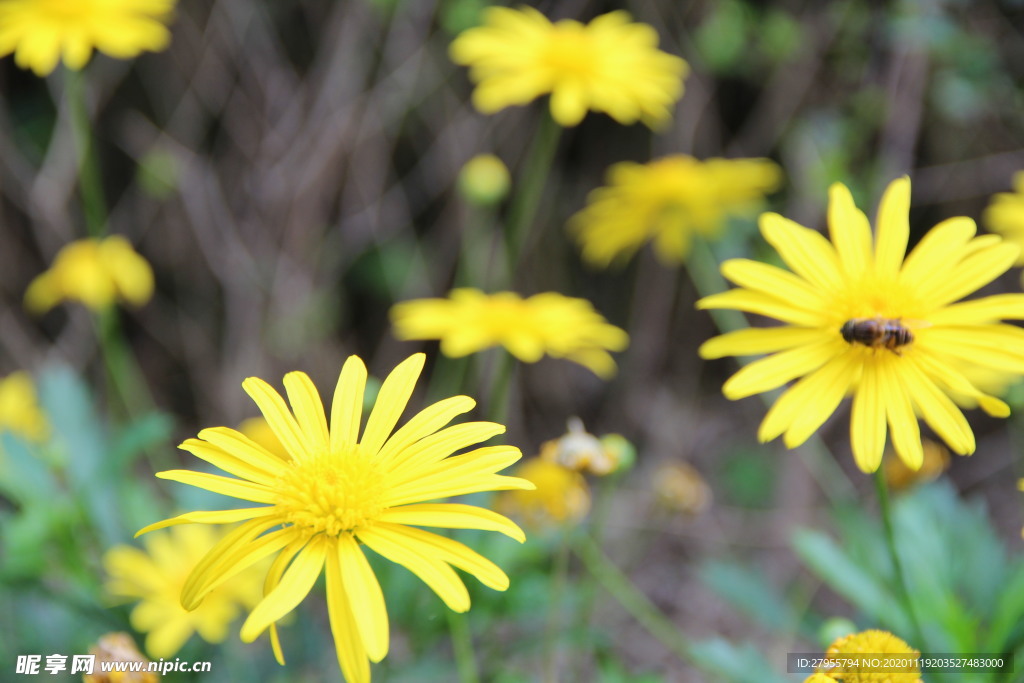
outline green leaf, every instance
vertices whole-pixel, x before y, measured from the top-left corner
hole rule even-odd
[[[699,571],[699,576],[705,584],[739,611],[746,614],[774,631],[793,632],[799,630],[801,620],[796,611],[779,596],[779,591],[764,580],[762,575],[746,567],[730,562],[712,561],[704,564]],[[813,629],[804,629],[806,635],[813,637]]]
[[[834,590],[874,619],[885,625],[894,632],[903,633],[909,632],[910,623],[908,617],[898,606],[897,600],[884,583],[857,564],[829,537],[820,531],[800,530],[794,534],[793,544],[797,553],[808,567]]]
[[[714,638],[693,643],[691,649],[694,665],[715,675],[714,681],[726,681],[730,683],[791,683],[789,678],[775,671],[760,652],[750,645],[737,646],[721,638]]]

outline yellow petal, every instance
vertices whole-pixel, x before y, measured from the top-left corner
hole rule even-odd
[[[178,447],[228,473],[265,486],[272,486],[277,479],[276,472],[267,470],[247,460],[236,456],[215,445],[198,439],[192,438],[185,441]]]
[[[923,344],[930,350],[943,354],[964,359],[979,365],[1018,374],[1024,374],[1024,330],[1010,325],[989,325],[981,327],[945,328],[927,330],[927,337],[922,334]]]
[[[861,471],[868,473],[874,472],[880,464],[884,450],[886,431],[886,402],[880,391],[877,364],[869,362],[865,364],[860,382],[854,392],[850,429],[852,450],[856,462]]]
[[[911,399],[927,423],[947,444],[955,452],[962,455],[972,454],[975,449],[975,439],[970,427],[962,413],[950,399],[943,393],[917,364],[913,356],[908,354],[903,357],[905,368],[901,373]]]
[[[810,282],[820,290],[833,291],[841,288],[840,267],[838,256],[832,244],[820,233],[802,226],[777,214],[768,212],[761,215],[759,223],[762,234],[766,240],[779,254],[792,271]]]
[[[1004,243],[982,250],[963,259],[952,271],[947,273],[940,283],[933,289],[927,292],[928,301],[937,307],[950,303],[976,291],[994,280],[1009,269],[1015,262],[1020,250],[1016,245]]]
[[[466,612],[470,606],[470,597],[464,583],[455,571],[445,562],[416,552],[386,533],[377,533],[377,528],[371,527],[358,533],[360,541],[382,556],[405,567],[430,587],[444,602],[449,608],[456,612]]]
[[[949,305],[929,315],[929,321],[934,325],[964,325],[990,323],[1002,320],[1024,320],[1024,294],[1000,294]]]
[[[362,640],[358,635],[358,626],[349,601],[337,553],[328,553],[326,560],[326,582],[328,610],[333,638],[340,667],[347,683],[367,683],[371,680],[369,664]]]
[[[254,377],[250,377],[243,381],[242,387],[258,406],[266,419],[269,426],[290,455],[295,459],[303,459],[307,453],[306,441],[293,416],[282,398],[271,386],[261,379]]]
[[[876,273],[879,277],[894,281],[897,277],[905,255],[909,236],[909,213],[911,193],[910,180],[906,175],[891,182],[884,193],[879,206],[877,218],[877,230],[875,254]]]
[[[411,356],[396,367],[383,382],[360,443],[369,453],[378,453],[397,423],[405,409],[425,362],[425,354],[418,353]]]
[[[199,432],[198,437],[238,457],[267,472],[280,473],[285,465],[281,459],[239,431],[225,427],[206,428]]]
[[[764,293],[739,288],[708,296],[699,300],[696,305],[698,309],[732,309],[771,317],[793,325],[811,327],[818,327],[826,322],[825,317],[821,312],[810,311]]]
[[[747,356],[773,352],[811,344],[820,340],[822,334],[820,329],[788,326],[766,328],[751,328],[734,331],[713,338],[703,343],[698,351],[701,358],[714,359],[730,356]]]
[[[508,576],[495,564],[459,542],[436,534],[411,527],[384,523],[373,526],[374,535],[386,537],[417,553],[448,563],[473,575],[483,584],[495,590],[502,591],[506,590],[509,584]]]
[[[380,515],[379,520],[395,524],[449,528],[476,529],[500,532],[522,543],[526,538],[521,528],[508,518],[485,508],[461,504],[418,504],[389,508]]]
[[[278,495],[271,489],[265,486],[242,480],[188,470],[170,470],[156,473],[156,477],[167,480],[175,481],[232,497],[262,503],[275,503]]]
[[[435,403],[418,413],[390,437],[381,450],[378,457],[383,461],[399,456],[403,451],[422,439],[437,432],[457,416],[473,409],[476,404],[475,400],[466,396],[456,396]]]
[[[730,377],[723,386],[723,394],[732,401],[776,388],[793,379],[807,374],[820,367],[832,358],[844,352],[847,346],[827,337],[825,341],[780,352],[749,364]]]
[[[331,451],[336,453],[342,451],[345,446],[357,443],[360,425],[367,371],[360,357],[352,355],[347,359],[341,371],[332,402],[330,433]]]
[[[830,187],[829,194],[828,220],[831,237],[843,269],[849,278],[857,279],[867,273],[872,264],[872,242],[870,225],[866,216],[856,207],[852,196],[848,188],[840,183],[835,183]]]
[[[893,447],[900,459],[912,470],[916,471],[920,469],[924,456],[918,421],[913,409],[913,405],[904,387],[902,379],[897,369],[899,360],[889,362],[878,374],[879,390],[886,398],[886,411]]]
[[[280,619],[296,607],[306,596],[312,588],[324,567],[328,543],[321,537],[316,537],[297,555],[274,590],[260,601],[245,620],[240,632],[240,637],[243,642],[252,642],[272,623]]]
[[[484,422],[470,422],[448,427],[422,439],[398,453],[387,462],[388,471],[397,472],[407,468],[426,467],[446,458],[466,447],[480,443],[505,432],[505,426],[496,423]]]
[[[933,282],[937,284],[947,277],[960,256],[964,247],[977,230],[974,221],[965,217],[955,217],[944,221],[932,228],[918,243],[905,260],[899,276],[899,287],[921,292],[926,292]]]
[[[809,285],[807,281],[783,269],[767,264],[747,259],[730,259],[721,264],[721,272],[728,279],[739,286],[752,291],[756,291],[775,298],[783,300],[795,306],[813,311],[821,308],[823,302],[819,291]]]
[[[337,550],[341,572],[345,579],[350,608],[355,616],[358,629],[369,659],[374,662],[379,662],[386,656],[389,644],[389,628],[387,612],[383,594],[375,575],[366,558],[350,534],[344,533],[339,536]]]
[[[831,360],[822,367],[796,384],[779,399],[766,416],[759,433],[764,441],[777,436],[779,427],[785,430],[784,441],[787,448],[795,448],[805,442],[834,412],[858,377],[862,365],[855,353],[845,353]],[[778,426],[772,413],[777,410],[781,418],[788,414],[788,419],[780,419]]]
[[[317,390],[308,376],[302,372],[291,372],[285,375],[283,382],[300,429],[310,449],[316,451],[326,451],[329,447],[328,429],[323,405]]]
[[[182,524],[200,523],[207,524],[231,524],[250,519],[266,516],[276,512],[274,506],[266,506],[262,507],[214,511],[196,511],[187,513],[146,526],[135,534],[135,538],[152,531]]]

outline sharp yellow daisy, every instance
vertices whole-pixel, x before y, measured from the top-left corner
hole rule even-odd
[[[445,426],[476,405],[472,398],[460,395],[432,404],[393,432],[409,400],[424,363],[423,354],[412,355],[385,379],[360,436],[366,369],[359,357],[349,357],[340,373],[328,423],[318,392],[306,374],[292,371],[283,379],[292,410],[275,390],[259,378],[247,378],[242,386],[256,403],[290,456],[284,460],[231,428],[207,428],[181,447],[234,477],[177,469],[156,475],[259,505],[235,510],[190,512],[146,527],[138,534],[173,525],[190,523],[227,524],[242,522],[199,561],[182,590],[181,603],[194,610],[208,593],[263,557],[276,556],[266,577],[265,596],[242,625],[241,638],[249,643],[269,628],[276,658],[284,663],[274,623],[293,610],[326,571],[327,606],[340,666],[349,683],[370,680],[369,660],[380,661],[389,649],[389,627],[383,594],[361,545],[407,568],[431,587],[451,609],[462,613],[471,606],[468,591],[452,566],[468,572],[493,589],[506,590],[510,580],[499,567],[459,542],[415,527],[469,528],[500,532],[522,542],[526,536],[514,522],[490,510],[462,504],[421,502],[481,491],[534,488],[528,480],[496,474],[521,458],[519,449],[509,446],[487,446],[456,454],[505,431],[502,425],[482,421]]]
[[[735,331],[707,341],[699,350],[703,358],[773,354],[746,366],[727,381],[722,389],[730,400],[768,391],[797,379],[770,408],[757,434],[763,442],[783,435],[786,447],[797,447],[822,425],[848,393],[853,395],[850,429],[852,452],[861,471],[874,472],[881,462],[888,430],[897,454],[912,470],[921,467],[923,452],[917,416],[921,417],[956,453],[969,454],[976,450],[973,431],[955,401],[977,405],[992,416],[1004,417],[1010,413],[1006,403],[981,391],[963,369],[975,365],[1010,374],[1024,374],[1024,330],[1001,321],[1024,319],[1024,294],[1000,294],[967,301],[959,301],[1010,269],[1020,249],[991,234],[975,238],[975,222],[965,217],[951,218],[935,226],[904,259],[908,242],[909,178],[891,182],[880,203],[874,241],[868,219],[855,205],[848,189],[840,183],[831,187],[828,215],[831,242],[819,233],[770,212],[760,216],[761,233],[791,270],[744,259],[726,260],[721,272],[740,288],[699,300],[698,308],[734,309],[781,320],[784,326]]]
[[[574,126],[582,120],[588,109],[604,112],[625,125],[641,121],[652,126],[670,120],[672,105],[681,97],[688,66],[684,60],[657,49],[658,35],[650,25],[632,22],[629,13],[620,10],[599,16],[586,25],[574,20],[551,22],[537,10],[525,6],[518,9],[491,7],[484,11],[484,25],[464,31],[451,45],[450,52],[453,62],[470,67],[470,78],[477,83],[472,102],[480,112],[491,114],[510,106],[525,104],[546,93],[551,93],[550,109],[554,120],[562,126]]]
[[[757,215],[766,194],[777,189],[783,175],[776,164],[766,159],[710,159],[703,161],[684,155],[674,155],[643,164],[624,162],[613,165],[607,173],[608,185],[593,191],[588,198],[588,205],[570,219],[569,228],[578,238],[586,261],[599,267],[606,267],[616,260],[628,258],[648,241],[652,241],[655,253],[666,264],[680,264],[688,256],[694,234],[710,237],[716,236],[729,216]]]
[[[617,366],[608,351],[622,351],[628,344],[628,336],[625,331],[608,323],[587,300],[567,297],[553,292],[538,294],[525,299],[512,292],[500,292],[490,295],[470,287],[451,290],[447,299],[418,299],[399,303],[391,308],[391,317],[396,337],[403,340],[441,339],[441,352],[450,357],[462,357],[496,345],[504,346],[510,353],[523,362],[537,362],[546,354],[580,363],[602,378],[613,376]]]
[[[40,77],[51,73],[62,58],[67,67],[74,70],[83,69],[94,48],[114,58],[126,59],[134,57],[143,51],[160,51],[171,41],[167,26],[176,0],[0,0],[0,57],[13,53],[18,66],[31,69]]]

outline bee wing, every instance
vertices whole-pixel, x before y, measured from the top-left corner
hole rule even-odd
[[[930,328],[933,324],[929,321],[909,318],[900,318],[900,324],[911,331]]]

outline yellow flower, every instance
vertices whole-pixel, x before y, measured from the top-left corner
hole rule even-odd
[[[134,305],[142,305],[151,298],[154,284],[152,271],[147,261],[136,253],[128,241],[120,236],[112,236],[102,239],[84,239],[70,243],[61,249],[50,268],[32,281],[25,295],[25,305],[31,312],[44,313],[63,300],[77,300],[96,312],[122,300]]]
[[[581,474],[558,463],[541,457],[535,457],[523,462],[515,474],[535,484],[536,489],[511,491],[502,494],[497,504],[503,510],[522,518],[526,523],[533,527],[547,526],[553,523],[576,523],[585,517],[590,508],[589,487]]]
[[[396,337],[402,340],[441,339],[441,352],[450,357],[462,357],[499,344],[522,362],[537,362],[545,354],[570,360],[585,366],[604,379],[614,375],[617,366],[608,351],[622,351],[628,344],[628,336],[623,330],[608,323],[587,300],[565,297],[556,293],[543,293],[524,299],[512,291],[488,295],[476,289],[462,288],[450,291],[448,299],[421,299],[397,303],[390,311]]]
[[[906,642],[888,632],[880,630],[868,630],[839,638],[824,653],[827,658],[856,658],[860,654],[869,662],[879,658],[884,659],[886,655],[897,656],[920,657],[920,652],[911,648]],[[846,683],[921,683],[919,667],[915,664],[904,668],[892,667],[880,667],[876,664],[866,664],[862,666],[848,666],[818,671]]]
[[[212,547],[224,537],[223,533],[202,525],[176,528],[145,538],[146,551],[126,545],[115,546],[104,554],[103,563],[107,574],[106,591],[116,599],[140,602],[131,611],[132,628],[147,635],[144,648],[154,658],[172,658],[196,631],[206,642],[219,643],[225,639],[230,623],[240,614],[243,607],[249,609],[256,605],[262,596],[263,574],[251,569],[236,576],[229,582],[212,591],[196,609],[187,612],[181,605],[180,596],[189,574]]]
[[[666,264],[679,264],[688,257],[694,233],[711,238],[718,233],[729,216],[749,215],[758,211],[766,193],[776,190],[782,179],[781,169],[768,159],[710,159],[703,161],[684,155],[674,155],[644,164],[624,162],[613,165],[607,173],[607,185],[590,193],[587,206],[570,219],[569,227],[581,243],[584,259],[595,266],[605,267],[617,259],[629,257],[648,241],[652,241],[656,255]]]
[[[1007,271],[1018,255],[1018,248],[990,235],[975,238],[975,223],[965,216],[946,220],[930,231],[904,260],[909,234],[910,181],[904,177],[891,183],[880,203],[874,242],[867,217],[855,207],[850,191],[840,183],[831,186],[828,219],[832,241],[771,212],[760,216],[761,232],[792,271],[740,258],[723,263],[721,272],[741,288],[703,298],[697,307],[735,309],[782,320],[783,327],[740,330],[711,339],[699,349],[703,358],[773,353],[746,366],[726,382],[722,391],[732,400],[768,391],[800,377],[772,406],[758,430],[761,442],[783,435],[788,448],[799,446],[833,413],[846,394],[853,393],[850,435],[854,458],[863,472],[874,472],[881,462],[888,428],[896,452],[911,469],[920,469],[923,460],[918,415],[958,454],[971,454],[975,448],[974,433],[952,397],[969,397],[991,416],[1006,417],[1010,409],[1004,402],[979,390],[959,369],[965,361],[1011,374],[1024,374],[1024,330],[1000,321],[1024,318],[1024,294],[1002,294],[954,304]]]
[[[170,34],[165,25],[170,19],[175,0],[0,0],[0,57],[15,52],[15,61],[19,67],[32,69],[39,77],[52,73],[61,57],[67,67],[74,70],[81,70],[88,61],[94,48],[114,58],[129,59],[144,51],[160,51],[170,42]]]
[[[451,565],[468,572],[493,589],[505,591],[510,581],[500,568],[462,544],[414,526],[481,529],[500,532],[522,542],[525,534],[512,521],[489,510],[462,504],[420,502],[483,491],[533,487],[527,480],[495,474],[521,458],[518,448],[494,445],[452,455],[505,431],[502,425],[478,421],[445,427],[453,418],[475,408],[473,399],[459,395],[429,406],[392,434],[408,403],[425,358],[417,353],[399,365],[383,383],[360,439],[361,414],[367,374],[363,361],[353,355],[345,362],[335,391],[328,425],[322,401],[307,374],[292,371],[283,378],[292,410],[271,386],[256,377],[242,382],[290,456],[284,461],[233,429],[222,427],[205,429],[181,447],[235,477],[183,470],[163,471],[156,476],[258,504],[254,507],[220,511],[195,511],[148,526],[140,534],[180,523],[241,524],[205,555],[188,578],[181,595],[182,606],[194,610],[212,590],[261,558],[277,555],[266,577],[265,596],[242,625],[241,640],[251,642],[269,628],[276,658],[283,663],[275,622],[293,610],[326,571],[327,607],[341,669],[349,683],[370,680],[369,660],[381,661],[389,649],[389,628],[383,593],[362,549],[363,545],[410,570],[432,588],[450,608],[461,613],[469,609],[469,592]]]
[[[1014,193],[997,193],[983,215],[983,221],[987,228],[993,231],[1001,233],[1007,240],[1016,244],[1024,249],[1024,171],[1018,171],[1013,178]],[[1024,252],[1017,259],[1016,265],[1024,265]]]
[[[551,114],[561,126],[574,126],[582,120],[588,109],[605,112],[621,123],[630,124],[641,121],[652,127],[671,118],[671,106],[683,95],[682,81],[689,69],[686,61],[657,49],[658,36],[653,28],[645,24],[632,22],[629,14],[621,10],[602,15],[585,25],[573,20],[562,20],[553,24],[538,11],[529,7],[518,9],[492,7],[484,11],[484,25],[464,31],[451,45],[450,52],[453,62],[470,67],[470,78],[478,84],[473,94],[473,103],[481,113],[491,114],[513,105],[525,104],[546,93],[551,93]]]
[[[912,470],[905,465],[902,460],[895,456],[887,449],[883,465],[889,487],[894,490],[903,490],[915,485],[937,479],[950,466],[950,454],[944,446],[929,439],[923,439],[923,458],[921,466],[918,470]]]
[[[696,515],[708,508],[712,500],[712,491],[698,471],[688,464],[681,462],[673,462],[662,465],[656,469],[652,477],[652,484],[655,500],[662,508],[690,515]]]
[[[83,683],[159,683],[160,674],[143,670],[138,672],[124,671],[103,671],[103,664],[107,663],[136,662],[141,663],[145,669],[151,663],[138,650],[133,639],[129,634],[122,632],[115,632],[102,635],[96,644],[89,648],[89,654],[96,656],[93,668],[93,674],[83,674]]]
[[[39,442],[46,438],[49,428],[47,420],[39,405],[34,384],[30,375],[23,371],[17,371],[0,380],[0,432],[9,431],[28,441]]]

